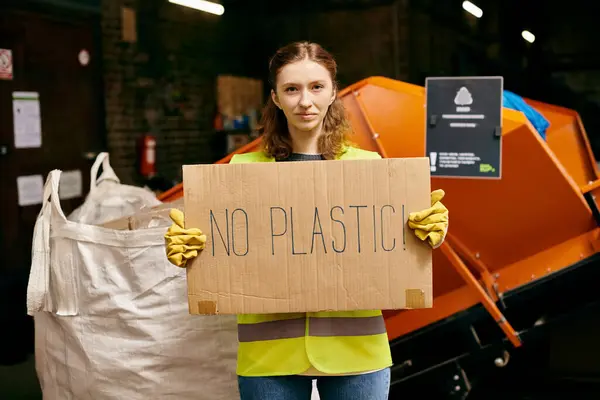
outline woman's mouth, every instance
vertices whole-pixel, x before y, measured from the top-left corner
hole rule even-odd
[[[301,119],[306,121],[315,119],[317,116],[317,114],[307,113],[303,113],[301,114],[297,114]]]

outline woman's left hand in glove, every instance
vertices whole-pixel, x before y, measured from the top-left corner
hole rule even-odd
[[[440,202],[446,193],[441,189],[431,192],[431,207],[418,212],[409,213],[408,223],[409,227],[414,230],[415,235],[420,239],[424,241],[426,240],[433,249],[438,248],[443,242],[447,233],[449,222],[448,209]]]

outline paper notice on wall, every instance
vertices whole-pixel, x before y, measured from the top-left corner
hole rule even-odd
[[[19,206],[27,206],[41,204],[43,197],[43,189],[44,183],[42,175],[30,175],[28,176],[21,176],[17,177],[18,202]]]
[[[41,118],[39,96],[38,92],[13,92],[13,106],[14,134],[15,148],[40,148],[42,143]]]
[[[72,171],[66,171],[61,174],[59,188],[59,195],[60,199],[70,199],[80,197],[82,196],[82,175],[80,170],[74,170]]]
[[[0,79],[5,80],[13,80],[13,59],[12,50],[8,49],[0,49]]]

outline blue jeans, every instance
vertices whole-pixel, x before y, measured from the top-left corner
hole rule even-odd
[[[366,374],[351,376],[321,376],[315,377],[294,375],[294,376],[260,377],[238,377],[241,400],[310,400],[312,391],[312,380],[316,378],[320,400],[388,400],[390,381],[390,368],[379,371]]]

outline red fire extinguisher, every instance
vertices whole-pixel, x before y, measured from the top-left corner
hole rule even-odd
[[[146,134],[141,137],[140,145],[139,158],[139,170],[141,175],[147,178],[153,177],[156,173],[156,138],[152,135]]]

